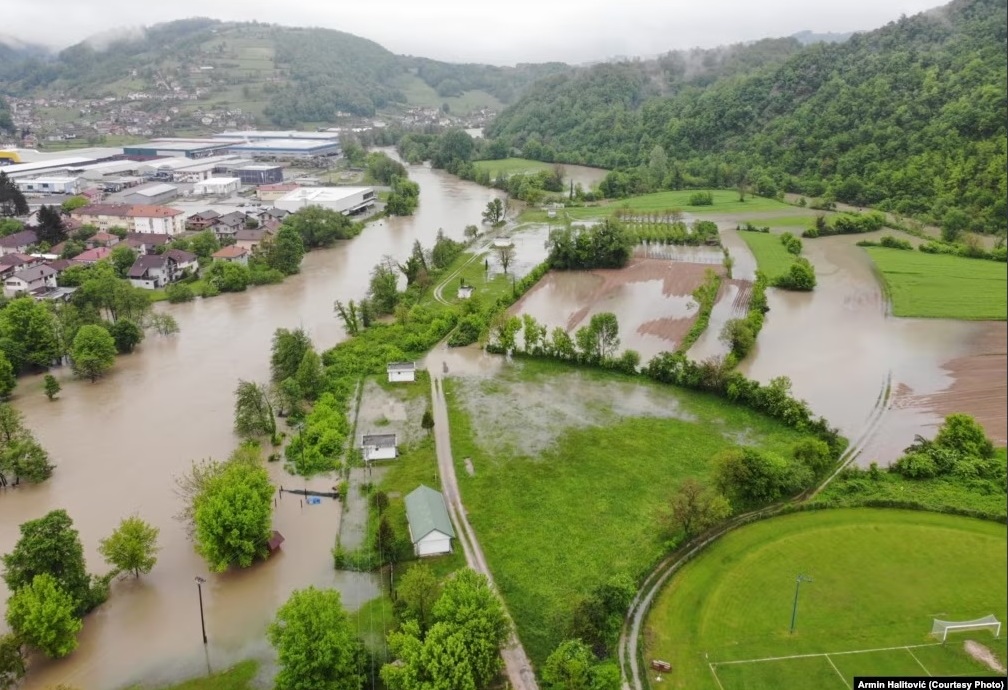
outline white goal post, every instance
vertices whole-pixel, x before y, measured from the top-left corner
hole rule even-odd
[[[943,642],[946,642],[947,635],[950,631],[955,632],[963,630],[968,630],[988,628],[993,628],[995,638],[1000,637],[1001,623],[993,614],[982,618],[969,621],[945,621],[938,619],[934,619],[932,628],[931,635],[938,638]]]

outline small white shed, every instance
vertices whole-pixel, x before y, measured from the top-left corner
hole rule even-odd
[[[425,485],[422,485],[406,496],[405,501],[406,511],[411,540],[414,546],[415,555],[419,557],[440,555],[453,552],[451,542],[455,535],[443,495],[439,492]]]
[[[457,295],[459,299],[467,299],[471,298],[474,292],[474,286],[466,284],[459,287],[458,290]]]
[[[361,449],[366,462],[378,460],[396,459],[397,455],[397,434],[368,434],[362,435],[361,442]]]
[[[414,382],[416,379],[416,366],[415,362],[392,362],[387,365],[388,382]]]

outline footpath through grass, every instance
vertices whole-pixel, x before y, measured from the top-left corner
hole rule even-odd
[[[840,687],[837,672],[850,683],[852,675],[923,674],[922,668],[903,647],[937,642],[929,636],[933,619],[968,620],[994,613],[1003,623],[1008,615],[1008,573],[1005,568],[1006,528],[1004,524],[926,512],[870,509],[838,509],[798,513],[756,523],[725,535],[675,575],[656,600],[646,623],[644,658],[669,660],[674,672],[663,676],[670,687],[720,690],[708,663],[713,663],[723,690]],[[1008,650],[1004,641],[983,630],[951,635],[947,647],[924,647],[911,650],[931,673],[990,674],[986,668],[960,652],[963,640],[972,638],[990,647],[1004,664]],[[789,634],[797,575],[813,578],[801,586],[796,632]],[[808,654],[830,654],[811,658],[719,665],[724,662]],[[900,649],[853,655],[839,653],[889,647]]]
[[[447,379],[445,383],[457,476],[466,510],[484,549],[496,581],[515,620],[520,638],[538,666],[566,635],[574,606],[590,591],[618,574],[638,578],[665,552],[656,515],[684,478],[708,476],[713,455],[740,442],[787,454],[800,435],[766,417],[709,396],[598,371],[574,369],[558,363],[523,360],[508,366],[492,379]]]
[[[788,252],[782,243],[778,234],[746,231],[740,231],[739,234],[755,256],[759,268],[771,281],[775,277],[787,273],[797,257]]]
[[[894,316],[964,319],[971,320],[1008,320],[1008,266],[1000,262],[879,247],[867,247],[867,252],[881,273],[890,298]]]

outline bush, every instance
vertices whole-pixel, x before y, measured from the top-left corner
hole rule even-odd
[[[176,283],[168,285],[165,289],[165,293],[168,300],[172,304],[188,302],[195,299],[195,294],[193,290],[188,284]]]
[[[881,247],[885,247],[902,250],[913,250],[913,246],[909,241],[889,235],[885,235],[881,239],[879,243]]]
[[[689,199],[689,206],[708,206],[713,205],[713,196],[711,192],[703,191],[692,193]]]
[[[475,314],[470,314],[460,320],[455,330],[449,338],[447,343],[449,347],[459,347],[468,345],[477,341],[484,327],[483,319],[479,316]]]
[[[786,232],[781,235],[780,240],[787,252],[797,256],[801,254],[802,250],[802,245],[801,240],[796,237],[790,232]]]
[[[791,266],[788,272],[775,278],[773,282],[773,286],[784,289],[798,291],[812,291],[816,285],[816,278],[814,268],[808,260],[800,256]]]

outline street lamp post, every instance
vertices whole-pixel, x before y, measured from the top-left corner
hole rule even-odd
[[[205,624],[204,611],[201,585],[207,581],[200,576],[196,576],[195,579],[198,587],[200,610],[203,644],[206,645],[208,641],[206,631]]]
[[[813,582],[812,578],[799,574],[796,578],[796,587],[790,629],[790,634],[793,634],[795,630],[800,584],[803,582]]]

